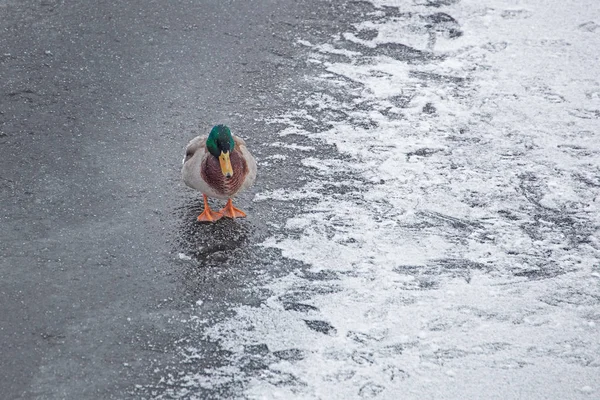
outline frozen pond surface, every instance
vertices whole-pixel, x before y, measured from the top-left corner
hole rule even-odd
[[[430,1],[414,2],[381,0],[365,8],[364,20],[318,44],[300,38],[297,43],[308,48],[307,62],[314,68],[304,79],[314,88],[297,106],[271,118],[272,139],[295,151],[307,181],[299,187],[284,187],[258,193],[254,202],[311,200],[258,246],[280,250],[283,258],[300,261],[304,267],[264,283],[269,296],[259,305],[236,307],[234,316],[203,328],[204,335],[228,351],[228,364],[164,378],[173,388],[157,398],[193,398],[194,389],[231,390],[235,397],[263,399],[441,398],[595,398],[600,392],[600,312],[599,213],[600,197],[600,78],[600,12],[593,1]],[[315,148],[331,145],[339,152],[315,155],[301,138]],[[188,358],[203,353],[193,342],[181,348]],[[284,155],[268,160],[270,164],[288,158]]]
[[[0,0],[0,206],[0,392],[10,399],[475,399],[594,399],[600,397],[600,199],[600,11],[595,0],[380,0],[366,1],[290,0],[244,2],[231,0],[115,2]],[[194,221],[202,206],[198,194],[185,189],[178,174],[184,144],[219,121],[245,138],[260,164],[256,186],[236,200],[249,218],[202,226]]]

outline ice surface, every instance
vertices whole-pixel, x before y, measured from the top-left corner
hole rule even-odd
[[[314,180],[298,190],[280,189],[258,194],[254,201],[314,199],[304,212],[287,221],[284,234],[266,239],[260,246],[279,249],[283,257],[299,261],[310,267],[311,277],[298,270],[266,285],[272,296],[260,307],[239,307],[233,317],[207,329],[206,335],[232,353],[230,365],[185,377],[188,389],[242,383],[240,397],[263,399],[433,398],[438,399],[479,398],[493,399],[592,398],[600,394],[600,345],[598,327],[600,316],[600,213],[600,87],[599,36],[600,9],[595,1],[427,0],[410,2],[378,0],[373,4],[399,6],[399,13],[385,8],[325,44],[300,43],[313,48],[316,73],[308,77],[319,89],[299,108],[272,120],[285,126],[272,140],[283,140],[291,134],[304,135],[317,143],[333,144],[341,156],[318,157],[308,153],[302,162]],[[355,189],[328,196],[320,195],[322,188],[342,181]],[[244,368],[251,357],[259,358],[264,368]],[[305,129],[316,121],[326,129]],[[344,55],[348,60],[329,59],[327,55]],[[263,349],[257,355],[248,348]]]

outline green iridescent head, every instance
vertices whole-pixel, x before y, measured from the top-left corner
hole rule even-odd
[[[230,130],[227,126],[223,125],[215,125],[212,129],[206,142],[207,149],[212,155],[218,158],[223,153],[230,154],[234,149],[234,140]]]
[[[207,148],[210,154],[219,159],[220,168],[224,176],[228,178],[232,177],[234,173],[231,163],[230,156],[234,149],[235,143],[230,130],[226,125],[215,125],[212,129],[206,142]]]

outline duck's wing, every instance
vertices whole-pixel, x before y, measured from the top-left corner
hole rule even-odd
[[[233,136],[234,142],[236,146],[242,146],[246,147],[246,143],[245,140],[240,137],[236,136]]]
[[[186,185],[192,188],[200,191],[210,197],[218,197],[211,188],[209,184],[205,182],[202,176],[202,165],[208,154],[209,154],[206,148],[206,142],[207,136],[200,136],[191,140],[186,147],[185,154],[181,171],[183,180]]]
[[[182,161],[183,166],[184,165],[193,158],[199,157],[201,159],[206,151],[206,142],[208,135],[203,136],[198,136],[192,139],[187,145],[185,149],[185,155]]]

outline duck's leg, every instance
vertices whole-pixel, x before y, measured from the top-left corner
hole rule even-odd
[[[224,208],[219,211],[221,212],[223,216],[231,218],[237,218],[246,217],[246,214],[241,210],[234,207],[231,199],[228,199],[228,201]]]
[[[203,194],[204,202],[204,211],[196,218],[200,222],[214,222],[218,220],[224,216],[221,212],[216,212],[210,209],[208,202],[208,198],[207,196]]]

